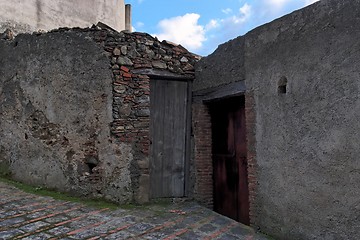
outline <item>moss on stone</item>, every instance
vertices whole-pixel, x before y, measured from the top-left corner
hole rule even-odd
[[[107,208],[113,210],[120,208],[122,208],[121,206],[111,202],[105,200],[99,199],[88,199],[70,196],[70,195],[41,187],[38,187],[32,186],[12,180],[3,176],[0,176],[0,181],[11,185],[25,192],[38,195],[51,197],[58,200],[68,201],[75,202],[86,205],[87,206],[93,207],[101,209]]]

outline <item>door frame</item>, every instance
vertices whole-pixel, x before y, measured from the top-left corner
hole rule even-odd
[[[226,103],[226,101],[232,102],[232,101],[241,100],[241,102],[239,101],[239,109],[243,108],[244,119],[242,119],[244,126],[245,135],[244,135],[242,140],[245,141],[244,143],[246,147],[246,122],[245,117],[246,119],[245,112],[245,95],[241,93],[240,94],[230,95],[232,96],[223,97],[206,101],[207,105],[209,106],[211,123],[213,126],[214,122],[214,116],[213,118],[214,110],[214,105],[220,105]],[[247,195],[247,201],[246,203],[240,200],[240,194],[242,191],[239,185],[237,187],[237,202],[235,207],[237,207],[236,220],[248,225],[250,224],[249,214],[250,212],[249,185],[248,186],[249,181],[248,170],[246,166],[245,172],[246,170],[246,175],[245,179],[247,184],[247,186],[245,190]],[[214,142],[214,129],[212,128],[212,159],[211,159],[213,167],[213,193],[214,211],[216,207],[215,204],[216,189],[215,187],[216,183],[215,181],[216,173],[217,169],[215,169],[215,155],[213,151],[215,146],[213,146]],[[244,207],[244,204],[246,204],[247,219],[241,219],[241,213],[240,209]],[[237,183],[238,185],[241,177],[239,174],[240,166],[237,172],[237,179],[238,179]],[[228,114],[232,112],[230,108],[223,112]],[[245,158],[247,163],[247,150],[246,148]],[[233,145],[236,150],[237,145]],[[235,162],[237,157],[235,155]],[[218,108],[220,106],[215,106]],[[235,139],[234,142],[236,144]]]

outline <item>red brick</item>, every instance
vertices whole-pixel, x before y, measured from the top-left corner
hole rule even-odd
[[[213,183],[212,178],[213,168],[212,164],[211,143],[212,140],[211,135],[211,121],[209,113],[206,105],[200,104],[193,104],[193,124],[195,144],[195,166],[197,178],[195,189],[195,198],[200,202],[205,205],[209,207],[213,207]]]
[[[124,78],[131,78],[132,76],[132,74],[131,73],[123,72],[122,75]]]
[[[126,66],[121,66],[120,69],[121,70],[125,72],[129,72],[130,71],[129,68],[125,67]]]
[[[256,225],[256,211],[253,210],[256,209],[256,203],[257,181],[257,171],[256,154],[255,150],[256,138],[255,134],[256,120],[256,115],[254,95],[252,92],[247,92],[245,95],[246,125],[247,139],[247,147],[248,151],[247,155],[248,161],[248,166],[249,192],[250,214],[250,221],[251,225]]]

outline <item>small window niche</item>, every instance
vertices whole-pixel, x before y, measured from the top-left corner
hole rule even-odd
[[[284,76],[282,76],[278,82],[278,95],[282,95],[287,93],[287,84],[288,82],[286,77]]]

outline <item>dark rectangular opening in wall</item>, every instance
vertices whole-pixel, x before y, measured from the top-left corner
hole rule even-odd
[[[245,116],[245,96],[239,96],[216,101],[210,104],[210,109],[212,129],[212,148],[214,176],[214,210],[219,213],[245,224],[249,225],[249,200],[247,170],[247,160]]]

